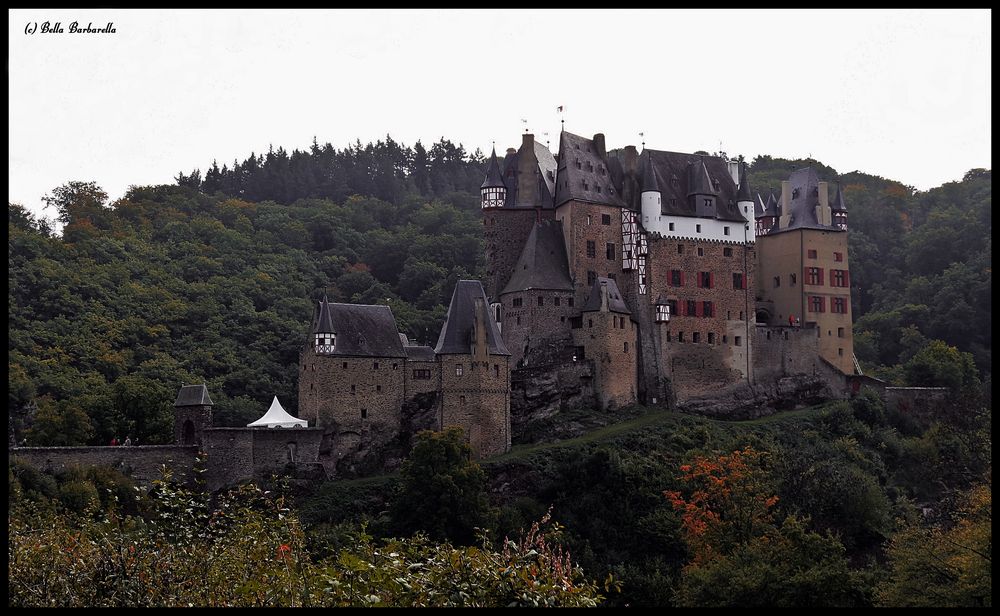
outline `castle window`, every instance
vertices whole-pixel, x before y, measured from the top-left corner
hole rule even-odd
[[[626,322],[624,317],[623,316],[620,320],[620,327],[621,329],[625,329],[625,324]]]
[[[588,328],[592,328],[593,326],[593,321],[592,319],[588,319]]]
[[[624,353],[628,353],[628,343],[626,340],[624,343]]]
[[[494,364],[494,373],[495,377],[499,377],[499,366],[498,364]]]
[[[845,287],[849,286],[847,282],[846,270],[834,269],[831,272],[831,286],[838,287]]]
[[[700,272],[699,279],[699,287],[704,288],[713,288],[713,277],[711,272]]]
[[[565,316],[561,316],[560,319],[561,322],[565,322]]]
[[[700,341],[700,333],[695,331],[692,335],[692,342],[695,343],[699,343]]]
[[[831,312],[843,314],[847,314],[847,308],[845,298],[841,297],[832,298]]]
[[[579,347],[574,347],[573,358],[573,362],[579,361],[583,361],[585,358],[585,347],[581,346],[577,346]]]
[[[671,270],[671,275],[670,282],[671,286],[678,287],[683,286],[683,276],[681,270]]]
[[[575,161],[577,168],[582,170],[582,163],[578,157]]]
[[[797,281],[797,277],[795,273],[791,273],[789,276],[789,285],[791,286],[795,286]]]
[[[743,273],[733,273],[733,289],[744,289],[743,282]]]
[[[540,297],[537,297],[537,305],[539,306],[543,306],[544,304],[544,299],[542,296],[538,296]]]
[[[427,369],[413,369],[413,380],[429,380],[431,377],[431,370]]]
[[[367,417],[367,409],[363,408],[361,410],[361,417],[362,419],[366,419]]]
[[[560,306],[560,304],[561,298],[557,296],[557,297],[554,298],[554,305],[556,306]]]
[[[585,180],[581,182],[584,190],[589,191],[589,186],[588,184]]]
[[[601,186],[599,185],[595,185],[595,189],[597,193],[601,193]]]
[[[463,395],[461,395],[459,399],[460,403],[460,404],[464,405],[466,402],[466,397]]]
[[[587,215],[587,224],[589,227],[592,223],[592,217],[591,215]]]
[[[713,302],[709,301],[703,301],[703,315],[701,316],[708,317],[715,317],[714,311],[714,307]]]
[[[732,255],[732,249],[727,247],[723,249],[723,256],[727,257],[731,257]]]
[[[810,296],[809,301],[809,310],[812,312],[824,312],[825,304],[825,298],[820,296]]]
[[[677,342],[682,343],[684,342],[684,336],[683,332],[678,332],[677,337]]]
[[[704,204],[704,208],[712,208],[713,204],[712,199],[705,199],[703,200]],[[698,230],[700,233],[700,224]]]
[[[724,334],[722,338],[722,342],[723,344],[727,343],[727,335]]]
[[[456,364],[456,370],[455,368],[456,376],[463,376],[463,365],[461,364]]]
[[[314,384],[312,383],[310,383],[310,390],[314,390]]]
[[[356,393],[356,385],[352,384],[351,387],[351,393],[354,394]]]
[[[814,285],[823,285],[823,272],[822,268],[812,267],[807,268],[807,284]]]
[[[595,283],[596,279],[596,272],[592,271],[588,271],[587,274],[587,286],[591,286]]]
[[[774,286],[776,288],[780,287],[780,276],[775,276],[773,280]]]
[[[842,262],[843,260],[843,253],[839,252],[834,252],[834,260],[837,262]]]
[[[608,214],[602,214],[602,225],[610,225],[611,223],[611,216]]]
[[[518,297],[514,297],[512,301],[512,306],[515,307],[521,307],[522,305],[522,298]]]
[[[614,328],[618,328],[618,318],[617,316],[613,316],[613,318]]]
[[[677,249],[677,253],[679,254],[683,254],[684,250],[684,248],[683,244],[678,244]]]
[[[373,362],[373,370],[378,370],[379,368],[379,362]]]
[[[596,255],[596,242],[588,240],[586,248],[588,258],[594,258]]]
[[[730,236],[730,227],[728,226],[724,226],[724,235],[728,236],[729,234]]]
[[[686,304],[686,316],[697,316],[697,302],[693,300],[687,300]]]
[[[807,250],[807,254],[808,258],[812,259],[816,259],[817,257],[817,251],[813,249]]]
[[[342,367],[344,370],[348,369],[348,364],[347,362],[343,362]]]
[[[842,337],[841,338],[845,337],[845,328],[842,327],[838,327],[838,337]]]
[[[704,250],[702,247],[698,247],[697,252],[698,250],[698,256],[704,256]]]
[[[734,342],[735,346],[742,346],[742,339],[739,335],[734,337]]]
[[[611,272],[609,272],[607,276],[609,279],[616,280],[616,274]]]
[[[522,317],[518,316],[516,318],[516,324],[519,325],[521,324],[521,318]]]
[[[398,368],[398,363],[393,363],[392,365],[392,369],[395,370],[399,369]]]
[[[568,305],[569,307],[573,307],[574,305],[574,299],[573,297],[569,297],[568,300]]]
[[[665,341],[667,342],[671,342],[671,335],[670,331],[667,331],[665,335]]]
[[[702,231],[701,225],[700,224],[696,224],[696,231],[697,233],[701,233]]]
[[[674,225],[676,224],[672,222],[668,224],[669,230],[669,231],[673,231],[675,230]],[[672,199],[671,201],[673,201]]]
[[[677,314],[677,300],[671,299],[667,299],[666,303],[670,315],[674,315]]]
[[[843,348],[838,348],[838,355],[842,357],[844,355],[843,350]]]
[[[380,385],[376,385],[376,392],[381,392],[382,390],[382,386]]]
[[[615,243],[606,243],[606,258],[609,260],[615,260]]]

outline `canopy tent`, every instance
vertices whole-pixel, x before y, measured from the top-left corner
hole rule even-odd
[[[251,423],[247,424],[247,427],[289,428],[292,427],[308,427],[307,421],[296,418],[287,413],[282,407],[275,396],[270,407],[263,417]]]

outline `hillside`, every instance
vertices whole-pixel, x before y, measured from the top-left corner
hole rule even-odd
[[[179,383],[206,382],[216,398],[216,423],[233,426],[254,419],[273,394],[292,410],[297,407],[296,362],[316,300],[326,291],[333,301],[389,304],[402,331],[417,341],[433,344],[456,280],[481,276],[483,265],[478,186],[483,176],[483,157],[443,139],[429,148],[386,141],[341,149],[315,144],[308,152],[276,150],[219,168],[177,174],[178,186],[135,187],[114,203],[93,183],[71,182],[52,191],[49,202],[64,227],[61,236],[16,204],[9,205],[9,433],[32,444],[102,444],[128,433],[144,444],[171,440],[170,405]],[[974,388],[990,371],[990,171],[972,170],[962,180],[919,194],[893,181],[857,173],[842,175],[851,221],[850,243],[857,354],[866,371],[894,382]],[[751,184],[763,193],[804,162],[760,157],[751,165]],[[835,170],[817,164],[824,179],[835,180]]]

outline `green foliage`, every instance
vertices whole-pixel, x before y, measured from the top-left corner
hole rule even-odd
[[[928,528],[912,523],[906,525],[893,539],[889,548],[890,575],[879,587],[877,597],[880,605],[907,607],[990,607],[992,603],[991,584],[991,488],[989,484],[976,486],[964,496],[962,508],[950,528]]]
[[[471,460],[472,450],[466,442],[460,428],[448,428],[442,432],[423,431],[418,433],[412,451],[400,471],[401,483],[399,492],[392,502],[390,512],[395,531],[404,535],[423,530],[433,539],[453,541],[462,544],[471,544],[477,535],[477,529],[490,527],[495,516],[486,496],[486,476],[480,466]]]

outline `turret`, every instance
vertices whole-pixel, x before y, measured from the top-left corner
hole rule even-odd
[[[779,214],[777,200],[772,190],[761,212],[756,216],[756,235],[759,236],[765,235],[770,232],[775,225]]]
[[[506,187],[503,181],[502,176],[494,148],[491,155],[486,177],[481,186],[481,194],[482,198],[481,203],[481,208],[494,208],[503,207],[506,197]]]
[[[848,229],[847,214],[847,209],[844,202],[843,193],[838,181],[836,194],[831,205],[832,217],[832,222],[835,227],[846,231]]]
[[[662,197],[659,186],[651,160],[651,153],[644,151],[644,159],[642,168],[641,183],[641,197],[640,197],[642,221],[645,227],[649,228],[649,222],[655,222],[661,213],[661,209]]]
[[[181,387],[174,405],[175,413],[175,442],[179,445],[203,445],[203,430],[212,427],[212,410],[213,404],[205,384],[198,385],[185,385]]]
[[[687,198],[695,210],[698,216],[709,217],[714,217],[717,211],[716,206],[717,194],[704,161],[700,159],[690,164],[687,171],[688,179],[687,183],[688,189]]]
[[[330,311],[330,307],[326,295],[320,304],[318,317],[314,331],[314,349],[317,354],[326,354],[333,353],[336,347],[336,336]]]
[[[747,221],[753,220],[753,209],[754,205],[748,180],[746,170],[746,163],[740,160],[739,177],[739,184],[736,198],[738,207],[741,213]]]
[[[658,297],[655,304],[656,310],[655,321],[658,323],[667,323],[670,319],[670,307],[667,300],[666,300],[661,293]]]

